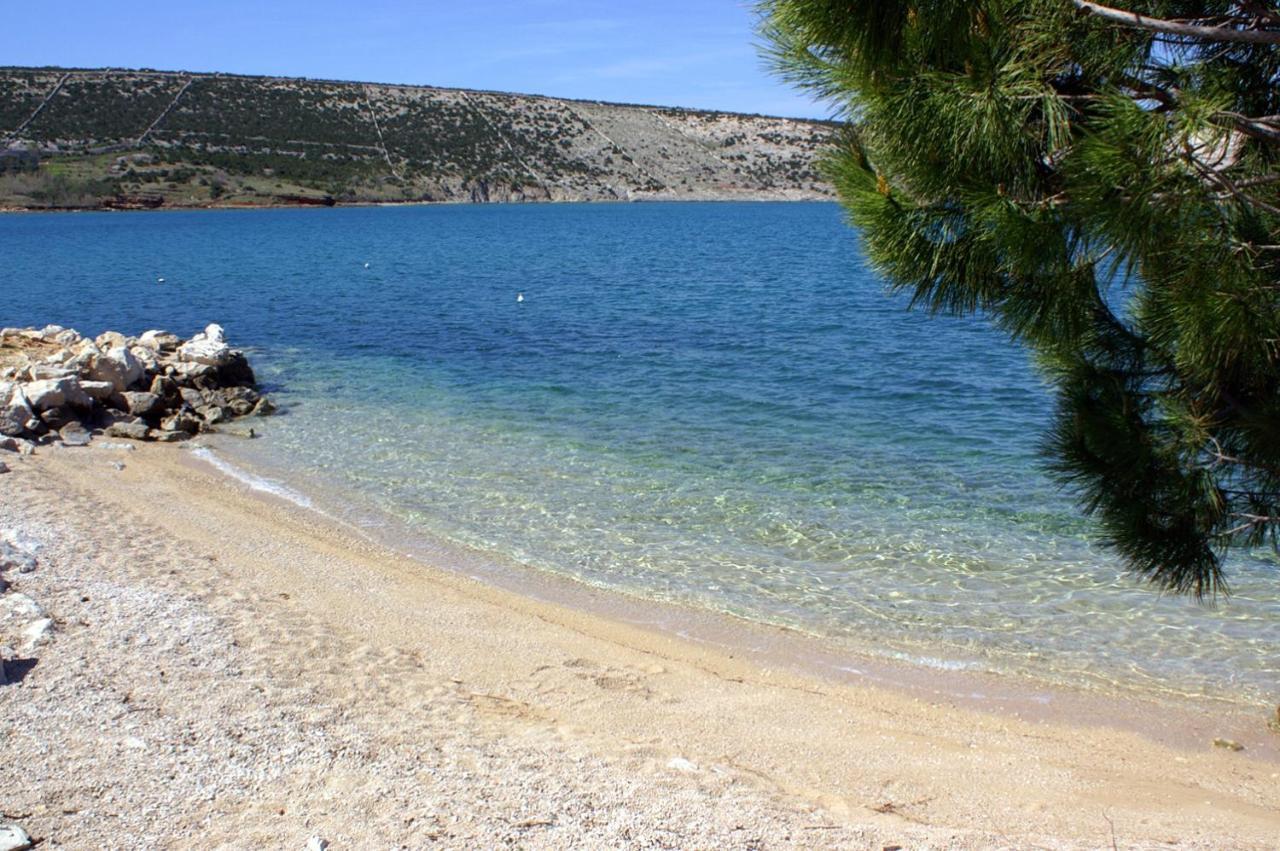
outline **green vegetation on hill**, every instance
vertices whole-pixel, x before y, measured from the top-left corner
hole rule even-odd
[[[293,203],[308,197],[330,196],[340,201],[483,200],[598,200],[636,198],[826,197],[830,191],[813,166],[832,129],[826,123],[721,113],[569,101],[512,94],[308,80],[137,71],[0,68],[0,147],[38,151],[42,161],[37,174],[0,172],[0,204],[12,206],[175,205]]]

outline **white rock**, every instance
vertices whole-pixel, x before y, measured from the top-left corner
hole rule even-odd
[[[19,826],[15,824],[2,824],[0,828],[0,851],[24,851],[33,847],[33,842],[30,836]]]
[[[13,592],[0,596],[0,611],[7,616],[20,618],[25,620],[38,619],[43,619],[47,616],[45,612],[33,598],[21,593]]]
[[[306,851],[326,851],[330,844],[324,839],[318,836],[313,836],[306,842]]]
[[[50,324],[45,326],[40,332],[40,336],[45,339],[54,339],[60,334],[67,330],[62,326],[54,324]]]
[[[148,330],[138,337],[137,345],[155,351],[159,351],[164,348],[173,348],[180,344],[181,340],[175,334],[160,330]]]
[[[44,617],[30,623],[22,630],[22,636],[24,641],[23,652],[30,652],[37,647],[46,644],[53,640],[54,624],[52,618]]]
[[[215,367],[224,365],[230,361],[232,351],[228,345],[220,340],[201,339],[202,335],[197,335],[179,348],[178,353],[180,360],[192,363],[202,364]]]
[[[127,347],[127,339],[123,334],[113,331],[106,331],[95,338],[95,342],[99,348],[105,349]]]
[[[131,347],[129,351],[138,361],[143,367],[145,371],[155,371],[159,361],[156,352],[149,348],[139,345]]]
[[[225,342],[225,333],[223,327],[216,323],[212,323],[205,327],[203,334],[204,338],[209,341],[218,343]]]
[[[25,385],[23,389],[33,409],[37,411],[43,411],[69,404],[75,407],[91,407],[92,399],[82,388],[78,379],[74,377],[63,377],[63,378],[34,381]]]
[[[31,380],[49,380],[67,377],[74,375],[73,371],[62,365],[42,364],[33,366],[28,370]]]
[[[94,359],[90,368],[90,378],[97,381],[110,381],[116,391],[123,391],[141,379],[144,374],[144,367],[126,347],[118,346],[109,349]]]
[[[19,436],[24,433],[38,427],[40,422],[36,417],[30,403],[21,387],[14,386],[7,401],[0,402],[0,435]]]
[[[81,388],[86,394],[92,398],[100,401],[109,398],[115,391],[115,387],[113,383],[108,381],[102,381],[86,380],[82,379],[79,382]]]
[[[67,329],[55,336],[56,343],[65,346],[69,346],[79,342],[82,338],[80,334],[73,329]]]
[[[697,765],[690,761],[681,757],[674,757],[667,763],[667,767],[681,772],[688,773],[696,772],[698,769]]]

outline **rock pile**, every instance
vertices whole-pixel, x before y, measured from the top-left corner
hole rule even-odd
[[[238,417],[271,414],[275,406],[257,391],[255,377],[244,354],[226,344],[223,328],[214,323],[187,341],[164,331],[148,331],[135,338],[109,331],[91,339],[55,324],[39,329],[0,329],[0,449],[30,453],[37,442],[60,441],[67,445],[86,445],[97,432],[111,437],[169,442],[183,440]]]

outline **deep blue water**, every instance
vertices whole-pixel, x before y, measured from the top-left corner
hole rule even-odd
[[[88,333],[161,327],[186,336],[215,320],[243,347],[289,412],[264,424],[255,447],[314,487],[337,486],[429,535],[597,584],[792,625],[892,653],[1036,673],[1265,700],[1275,692],[1280,629],[1274,560],[1240,559],[1232,567],[1236,595],[1212,608],[1160,596],[1123,575],[1114,558],[1091,543],[1092,526],[1041,472],[1036,448],[1050,399],[1024,353],[978,319],[933,318],[907,310],[864,265],[837,207],[826,204],[640,204],[616,205],[481,206],[0,216],[0,325],[61,324]]]

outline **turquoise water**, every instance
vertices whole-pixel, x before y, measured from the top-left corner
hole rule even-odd
[[[89,333],[162,327],[186,335],[216,320],[244,347],[288,414],[262,423],[252,452],[303,486],[348,493],[432,539],[475,547],[501,558],[608,587],[797,627],[878,653],[1093,683],[1117,682],[1261,703],[1275,700],[1280,645],[1280,603],[1274,559],[1241,558],[1231,565],[1234,595],[1212,607],[1160,596],[1123,574],[1114,558],[1092,543],[1093,527],[1041,472],[1035,447],[1050,401],[1025,354],[977,319],[931,318],[910,312],[865,268],[837,207],[824,204],[647,204],[575,206],[487,206],[0,216],[0,325],[60,323]]]

